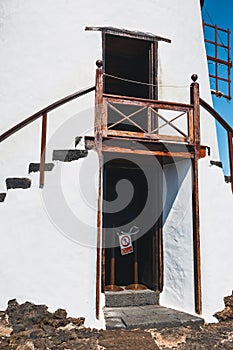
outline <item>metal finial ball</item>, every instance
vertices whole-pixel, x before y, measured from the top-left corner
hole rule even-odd
[[[103,61],[100,59],[99,58],[96,62],[97,67],[100,68],[103,66]]]
[[[195,82],[197,81],[198,77],[198,75],[197,74],[193,74],[191,77],[192,81]]]

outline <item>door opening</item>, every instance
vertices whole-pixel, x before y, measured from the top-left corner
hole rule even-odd
[[[157,47],[156,43],[151,41],[135,39],[131,38],[106,34],[104,42],[104,70],[106,74],[105,81],[105,92],[110,94],[121,95],[144,98],[155,98],[155,90],[153,84],[155,84],[155,79],[157,75],[155,72],[156,68],[155,53],[155,47]]]
[[[103,46],[104,92],[108,94],[148,99],[157,99],[158,95],[157,80],[157,50],[158,44],[154,41],[145,40],[108,34],[103,34]],[[143,108],[130,104],[126,104],[114,103],[112,108],[108,108],[108,127],[111,126],[112,130],[119,130],[135,132],[141,132],[147,129],[147,113],[146,109],[139,111]],[[124,122],[117,123],[124,116],[134,115],[130,120],[124,118]]]
[[[158,162],[158,167],[156,172],[152,174],[148,170],[150,166],[150,158],[154,156],[147,156],[144,161],[142,156],[132,157],[129,159],[115,159],[107,161],[105,156],[103,196],[103,240],[105,248],[103,248],[103,287],[107,285],[111,284],[111,263],[113,255],[115,259],[115,284],[118,286],[127,286],[133,284],[135,280],[135,254],[137,254],[138,272],[138,283],[143,285],[152,290],[162,290],[162,264],[163,266],[162,247],[162,174],[161,167]],[[133,226],[139,227],[139,233],[132,237],[134,251],[126,255],[122,255],[120,247],[118,234],[120,231],[129,232]],[[140,157],[140,163],[144,168],[137,165],[138,161],[137,157]]]

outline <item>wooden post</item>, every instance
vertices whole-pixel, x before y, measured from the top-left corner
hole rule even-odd
[[[44,187],[44,180],[45,162],[46,144],[47,123],[47,113],[44,113],[42,117],[42,124],[41,141],[41,145],[40,164],[40,172],[39,183],[39,187],[42,188]]]
[[[193,122],[194,130],[193,134],[194,138],[194,159],[192,160],[193,176],[192,206],[193,208],[193,245],[194,267],[194,283],[195,305],[195,309],[196,313],[200,315],[202,312],[202,306],[201,283],[201,265],[200,242],[200,230],[199,207],[199,198],[198,175],[198,161],[200,154],[200,113],[199,90],[199,85],[196,81],[199,77],[194,73],[191,78],[192,78],[193,82],[191,85],[190,98],[191,96],[191,104],[193,104]]]
[[[193,81],[193,83],[191,85],[190,97],[191,101],[190,102],[193,106],[193,127],[194,125],[193,133],[195,148],[195,150],[199,151],[200,149],[200,110],[199,91],[199,85],[196,81],[198,78],[199,77],[195,74],[193,74],[191,78]]]
[[[194,144],[194,126],[193,124],[194,122],[193,109],[192,109],[188,111],[188,132],[189,140],[190,144]]]
[[[102,268],[101,277],[102,275],[101,286],[101,291],[104,292],[104,287],[106,283],[105,269],[106,263],[105,264],[106,258],[106,254],[105,249],[102,249],[102,259],[101,264]],[[105,247],[106,245],[106,230],[107,229],[103,228],[102,235],[102,247]]]
[[[95,138],[97,139],[98,134],[101,133],[102,135],[102,129],[103,109],[103,69],[102,71],[103,61],[101,60],[97,60],[96,63],[97,67],[96,72],[96,78],[95,107]]]
[[[96,259],[96,318],[100,320],[100,304],[101,282],[101,240],[102,218],[102,131],[101,127],[102,123],[103,91],[103,76],[102,67],[103,63],[101,60],[97,60],[96,63],[97,67],[96,72],[96,82],[95,105],[95,144],[96,150],[98,154],[99,160],[99,174],[98,197],[98,202],[97,225],[97,236]]]
[[[115,252],[116,242],[116,231],[115,233],[113,229],[111,235],[111,239],[112,244],[111,251],[111,257],[110,274],[110,284],[106,286],[105,286],[104,290],[107,291],[117,292],[118,291],[122,291],[123,289],[115,284],[115,280],[116,262]]]
[[[134,278],[134,283],[127,286],[125,289],[130,290],[143,290],[147,289],[147,287],[141,284],[139,284],[139,280],[138,261],[138,252],[137,243],[137,239],[135,239],[134,244]]]
[[[232,192],[233,194],[233,138],[232,140],[233,136],[233,133],[229,131],[228,132],[228,141],[229,157],[230,173],[231,186]]]

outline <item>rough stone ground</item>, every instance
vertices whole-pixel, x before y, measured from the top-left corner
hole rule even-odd
[[[106,349],[111,350],[124,350],[131,349],[135,350],[178,349],[196,350],[203,349],[207,350],[218,349],[233,349],[233,295],[224,298],[226,306],[224,310],[215,314],[215,315],[220,322],[216,324],[207,324],[200,328],[196,329],[190,327],[168,328],[158,331],[156,329],[146,330],[119,330],[107,331],[84,328],[84,318],[75,318],[67,317],[66,310],[60,309],[51,314],[45,305],[35,305],[29,302],[19,305],[16,300],[9,301],[7,310],[0,312],[0,350],[60,350],[102,350]]]

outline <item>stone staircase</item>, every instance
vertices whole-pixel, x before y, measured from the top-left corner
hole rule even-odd
[[[202,318],[179,311],[169,308],[163,307],[159,305],[159,292],[155,292],[151,290],[132,291],[124,289],[122,292],[105,292],[106,305],[104,309],[104,313],[106,322],[106,328],[110,330],[117,329],[134,329],[138,328],[143,329],[148,329],[152,328],[161,329],[167,327],[191,326],[195,327],[199,327],[205,322]]]
[[[67,150],[54,150],[53,152],[52,161],[71,162],[77,160],[81,158],[87,157],[88,153],[88,150],[84,149],[78,150],[80,149],[71,149]],[[26,177],[10,177],[5,180],[6,184],[6,187],[7,191],[11,189],[29,189],[31,186],[31,179]],[[40,170],[40,163],[30,163],[29,166],[28,170],[28,174],[35,172],[39,172]],[[49,163],[45,163],[45,168],[43,169],[47,172],[48,172],[52,171],[55,165],[55,164],[51,162]],[[0,203],[5,201],[7,194],[7,192],[4,192],[0,193]],[[76,137],[75,142],[75,146],[77,146],[81,138],[82,137]]]

